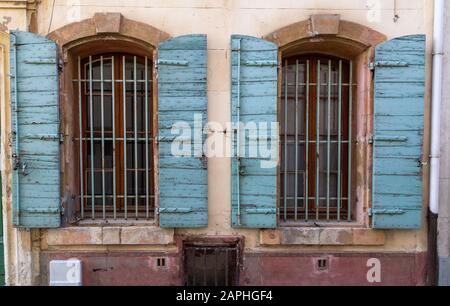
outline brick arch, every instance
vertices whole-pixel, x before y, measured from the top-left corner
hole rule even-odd
[[[57,43],[61,48],[66,50],[79,45],[97,40],[125,40],[143,46],[154,48],[161,42],[171,38],[170,35],[150,25],[140,22],[131,20],[124,17],[119,13],[97,13],[91,18],[66,25],[50,33],[47,37]]]
[[[304,42],[317,43],[330,41],[341,42],[344,44],[353,45],[363,50],[378,45],[386,40],[386,36],[383,34],[363,25],[349,21],[341,20],[339,15],[312,15],[309,19],[292,24],[279,29],[265,36],[264,39],[276,43],[282,49],[287,49],[298,44],[300,42]]]

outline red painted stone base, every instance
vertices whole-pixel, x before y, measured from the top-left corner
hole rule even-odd
[[[141,286],[152,285],[156,286],[165,285],[181,285],[180,261],[177,253],[153,252],[120,252],[98,253],[43,253],[41,259],[41,285],[48,285],[48,263],[55,259],[62,260],[70,258],[76,258],[82,260],[82,281],[84,286],[102,286],[107,285],[111,286],[126,285]],[[159,267],[158,265],[158,258],[165,258],[165,267]]]
[[[243,266],[240,276],[240,285],[385,285],[410,285],[414,286],[426,284],[426,253],[326,253],[318,254],[267,252],[257,253],[245,252],[243,262]],[[178,252],[128,252],[88,253],[46,252],[41,254],[41,285],[48,285],[48,262],[53,259],[61,259],[76,258],[82,260],[83,266],[83,284],[88,286],[97,285],[182,285],[182,260]],[[367,278],[367,273],[370,268],[366,264],[370,258],[379,259],[381,264],[381,283],[368,283]],[[318,268],[317,259],[328,259],[327,266],[323,268]],[[157,258],[165,258],[165,267],[158,267]]]
[[[352,286],[395,285],[415,286],[426,284],[426,253],[378,253],[370,254],[366,253],[322,254],[246,253],[244,268],[240,278],[241,285],[273,285],[277,286],[292,285],[348,285]],[[381,283],[368,283],[367,274],[370,269],[367,265],[370,258],[379,259],[381,266]],[[324,269],[319,268],[317,263],[318,259],[328,259],[328,266]]]

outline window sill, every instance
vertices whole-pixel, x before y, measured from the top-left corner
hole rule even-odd
[[[47,230],[44,238],[48,246],[63,246],[86,245],[167,245],[174,244],[174,229],[163,229],[153,225],[151,226],[81,226]]]
[[[364,228],[338,227],[317,228],[317,227],[285,227],[274,230],[260,230],[260,244],[264,246],[296,246],[381,246],[385,244],[385,235],[384,231],[380,231]]]
[[[309,221],[309,222],[304,221],[302,222],[281,222],[279,226],[280,229],[287,228],[309,228],[309,229],[313,228],[318,229],[335,228],[364,228],[362,227],[364,226],[359,223],[354,221],[348,222],[349,221],[333,222],[328,222],[324,221],[324,222]]]
[[[100,220],[84,219],[86,220],[81,220],[74,226],[81,226],[104,227],[126,227],[139,226],[156,227],[156,222],[153,220],[135,220],[131,219],[125,220],[124,219],[120,220],[109,219],[105,220]]]

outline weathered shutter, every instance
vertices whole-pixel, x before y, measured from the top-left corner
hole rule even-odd
[[[0,65],[1,69],[0,73],[0,101],[4,101],[8,99],[9,95],[8,84],[8,78],[7,76],[9,72],[8,70],[9,64],[9,34],[0,31]],[[4,286],[5,282],[4,250],[3,229],[3,209],[2,204],[3,196],[2,198],[3,190],[2,178],[0,173],[0,286]],[[0,142],[3,147],[3,134],[0,134]],[[2,124],[1,126],[2,121],[0,119],[0,132],[2,132]],[[2,89],[7,89],[5,90],[1,90]]]
[[[14,31],[10,33],[11,109],[12,135],[11,134],[13,178],[12,179],[12,197],[13,223],[15,227],[30,228],[55,228],[60,226],[60,145],[59,122],[59,92],[57,47],[54,42],[33,33]]]
[[[263,131],[259,129],[252,131],[251,123],[258,125],[265,122],[270,129],[272,123],[277,123],[277,69],[278,49],[275,44],[258,38],[238,35],[233,35],[231,39],[232,83],[231,112],[233,127],[233,153],[231,170],[232,174],[232,226],[246,228],[275,228],[277,224],[276,212],[278,145],[278,130]],[[275,143],[277,153],[273,157],[261,156],[260,143],[267,140],[269,145]],[[250,154],[250,148],[255,152],[255,145],[258,145],[257,154]],[[273,167],[263,166],[265,162],[274,163]]]
[[[207,164],[203,152],[202,145],[204,140],[203,129],[207,119],[207,42],[206,35],[186,35],[163,42],[158,47],[158,114],[159,136],[159,214],[160,226],[164,228],[199,228],[208,226],[207,193]],[[172,146],[182,146],[190,148],[185,156],[173,156]],[[173,134],[171,129],[175,126],[191,128],[188,137],[180,136],[181,132]],[[196,116],[201,118],[194,123]]]
[[[374,127],[373,144],[374,148],[373,169],[373,193],[371,214],[374,228],[379,229],[417,229],[421,227],[422,198],[422,144],[424,125],[425,52],[425,35],[410,35],[391,40],[376,47],[374,67]]]

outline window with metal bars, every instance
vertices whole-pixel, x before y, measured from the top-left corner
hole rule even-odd
[[[310,222],[328,222],[353,221],[352,196],[352,157],[353,135],[352,123],[353,97],[353,65],[351,61],[332,57],[311,55],[286,58],[283,62],[282,96],[279,110],[281,150],[279,206],[280,219],[281,223]]]
[[[151,96],[152,62],[146,57],[115,53],[78,58],[77,64],[77,77],[74,81],[78,95],[78,121],[79,128],[77,141],[79,145],[79,199],[81,219],[103,220],[114,219],[152,220],[154,216],[153,125],[153,109]]]
[[[239,270],[239,249],[237,245],[207,246],[191,245],[187,245],[184,247],[185,269],[185,286],[234,286],[238,284]]]

